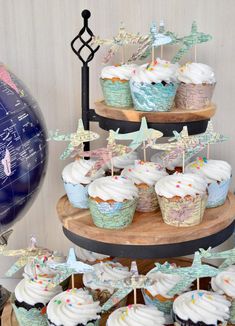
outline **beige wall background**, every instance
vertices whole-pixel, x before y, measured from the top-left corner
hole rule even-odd
[[[45,118],[48,129],[54,130],[73,131],[76,127],[77,120],[81,113],[80,98],[80,62],[70,49],[70,42],[79,31],[82,26],[81,10],[86,9],[91,10],[90,26],[94,33],[103,37],[110,37],[116,34],[120,21],[124,22],[128,30],[135,32],[148,33],[150,23],[154,20],[164,19],[167,28],[176,32],[180,35],[187,35],[190,31],[191,24],[194,19],[198,22],[199,30],[213,35],[213,40],[205,45],[198,46],[198,61],[211,65],[215,70],[217,78],[217,84],[213,100],[218,104],[218,111],[214,119],[214,124],[217,129],[230,137],[230,141],[212,148],[212,156],[229,161],[235,170],[234,137],[234,128],[235,114],[234,110],[235,96],[234,86],[235,42],[235,0],[229,0],[53,0],[0,0],[0,60],[9,66],[12,71],[26,83],[39,103]],[[64,193],[63,186],[60,176],[63,168],[69,161],[60,161],[58,158],[64,147],[62,143],[50,143],[49,161],[46,179],[39,195],[30,210],[21,221],[14,226],[14,233],[9,242],[9,248],[18,248],[26,246],[29,238],[32,234],[36,235],[39,244],[65,252],[72,245],[63,234],[56,213],[55,207],[58,200]],[[95,57],[90,66],[91,76],[91,107],[96,98],[102,98],[98,80],[102,58],[107,49],[102,48]],[[0,256],[0,279],[5,271],[15,259]],[[101,131],[96,123],[92,123],[92,129],[100,132],[103,137],[106,133]],[[169,60],[175,49],[165,52],[165,58]],[[189,53],[182,61],[193,60],[193,54]],[[118,62],[117,56],[112,62]],[[0,280],[6,285],[6,280]],[[231,245],[231,241],[225,245]],[[233,181],[232,190],[235,186]]]

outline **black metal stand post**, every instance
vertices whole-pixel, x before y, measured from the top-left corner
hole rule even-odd
[[[89,68],[88,63],[94,58],[94,54],[98,51],[99,47],[98,45],[94,50],[90,45],[92,41],[93,34],[88,25],[88,21],[91,15],[90,10],[82,10],[82,16],[84,21],[83,26],[78,35],[72,40],[71,45],[73,52],[78,56],[79,60],[81,60],[83,65],[81,69],[82,76],[81,81],[82,81],[81,90],[82,98],[81,102],[82,108],[82,118],[84,125],[85,131],[90,129],[89,121],[90,123],[90,116],[94,113],[90,111],[89,96]],[[90,51],[89,55],[85,58],[81,55],[82,50],[86,49]],[[82,44],[78,49],[78,51],[75,47],[76,40],[80,40]],[[87,33],[89,36],[88,40],[85,41],[83,37]],[[85,143],[85,150],[89,150],[89,143]],[[92,120],[94,121],[94,117]]]

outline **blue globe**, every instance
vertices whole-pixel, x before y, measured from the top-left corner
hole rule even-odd
[[[10,227],[25,214],[33,202],[39,190],[46,171],[48,149],[46,140],[47,136],[43,118],[37,103],[31,95],[23,83],[2,64],[0,64],[0,235]]]

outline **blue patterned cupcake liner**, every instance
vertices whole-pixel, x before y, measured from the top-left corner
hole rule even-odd
[[[156,298],[152,298],[147,294],[146,293],[144,289],[142,289],[142,293],[144,300],[145,304],[151,306],[158,308],[158,310],[163,312],[166,320],[166,324],[172,324],[173,322],[172,315],[173,301],[174,300],[170,299],[168,301],[166,297],[164,302],[159,300]]]
[[[11,299],[11,303],[17,320],[20,326],[46,326],[48,325],[47,320],[47,316],[46,314],[42,314],[40,309],[34,308],[32,308],[28,310],[22,307],[16,307],[15,303],[14,305],[15,299],[14,293],[13,295],[12,293]]]
[[[77,208],[86,209],[88,208],[88,185],[85,186],[81,184],[74,184],[67,182],[64,181],[64,186],[68,199],[72,206]]]
[[[214,182],[208,185],[208,197],[207,208],[212,208],[217,207],[223,205],[227,197],[230,185],[231,179],[230,177],[230,179],[222,181],[223,182]]]
[[[100,79],[100,81],[105,101],[105,102],[108,106],[119,107],[131,107],[133,104],[130,88],[129,81],[123,81],[107,79]]]
[[[97,202],[94,198],[89,198],[89,206],[92,218],[94,223],[97,227],[109,229],[119,229],[124,228],[132,222],[136,207],[137,203],[137,199],[129,200],[122,202],[115,202],[111,203],[107,202]]]
[[[132,81],[130,81],[130,87],[135,109],[141,111],[160,111],[158,112],[170,111],[173,105],[176,92],[177,91],[178,83],[174,83],[172,82],[168,84],[157,83],[153,84],[143,83]]]

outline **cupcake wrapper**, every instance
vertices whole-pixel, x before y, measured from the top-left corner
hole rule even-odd
[[[137,203],[136,211],[143,212],[151,212],[157,210],[159,207],[157,196],[155,191],[154,186],[150,186],[142,188],[142,187],[137,185],[138,189],[138,193],[139,197]]]
[[[27,310],[24,308],[23,307],[17,308],[14,303],[12,303],[13,309],[16,316],[18,322],[20,326],[46,326],[48,325],[47,321],[47,317],[46,314],[41,314],[41,311],[35,308],[29,309],[31,310]]]
[[[114,229],[118,229],[123,228],[127,226],[132,222],[137,203],[137,199],[124,201],[125,202],[116,202],[112,203],[104,202],[98,202],[90,198],[89,201],[89,206],[92,218],[95,225],[101,228]]]
[[[119,107],[130,107],[133,105],[130,88],[129,81],[126,81],[122,82],[117,80],[113,81],[110,79],[100,79],[100,81],[105,101],[105,102],[108,106]]]
[[[179,87],[178,87],[175,99],[175,103],[177,108],[192,109],[199,109],[210,104],[213,93],[215,86],[215,84],[190,84],[180,83]]]
[[[81,184],[76,184],[76,185],[64,181],[64,187],[68,197],[68,199],[72,206],[78,208],[84,209],[88,208],[88,185],[85,186]]]
[[[199,224],[201,223],[204,213],[207,202],[207,196],[206,194],[203,196],[198,195],[195,197],[186,197],[176,201],[174,199],[169,199],[164,197],[158,196],[158,199],[163,219],[165,223],[173,226],[182,227],[187,227]]]
[[[143,289],[142,292],[145,304],[148,305],[158,308],[158,310],[163,312],[166,320],[166,324],[171,324],[173,323],[172,314],[173,301],[171,300],[167,300],[166,298],[166,301],[162,302],[156,298],[152,298],[146,294],[146,293]]]
[[[207,324],[201,321],[200,321],[196,323],[195,323],[189,319],[185,321],[185,320],[180,319],[177,315],[172,312],[173,319],[174,321],[174,325],[177,326],[208,326]],[[222,326],[226,326],[227,325],[227,321],[223,322],[218,321],[216,325]]]
[[[108,301],[113,294],[111,293],[107,290],[100,290],[98,289],[94,290],[90,288],[87,288],[92,296],[94,301],[99,301],[101,306],[103,306],[104,305],[106,301]],[[127,297],[125,297],[115,305],[108,311],[109,313],[115,310],[116,309],[123,307],[125,307],[127,303]]]
[[[93,320],[95,321],[91,321],[86,324],[87,325],[81,324],[82,323],[75,325],[78,326],[99,326],[99,320]],[[52,326],[59,326],[57,325],[56,325],[49,320],[48,321],[47,325]]]
[[[130,86],[133,100],[135,109],[141,111],[169,111],[172,107],[178,85],[177,83],[170,83],[165,85],[165,86],[161,83],[151,84],[135,82],[136,81],[130,81]]]
[[[226,200],[230,185],[231,179],[230,177],[230,179],[220,182],[221,183],[215,182],[209,184],[208,189],[208,199],[207,206],[205,207],[210,208],[217,207],[224,204],[225,200]]]

